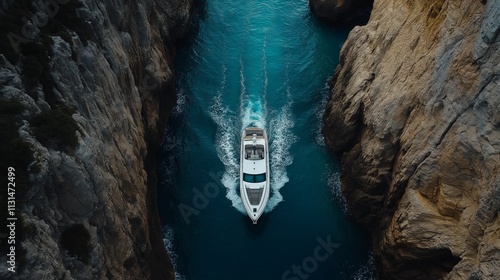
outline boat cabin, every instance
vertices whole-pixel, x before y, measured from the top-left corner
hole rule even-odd
[[[252,160],[260,160],[264,159],[264,153],[265,155],[264,149],[264,145],[255,145],[251,144],[249,145],[245,145],[245,159]]]

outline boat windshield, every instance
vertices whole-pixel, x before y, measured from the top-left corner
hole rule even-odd
[[[250,174],[244,173],[243,176],[243,181],[250,183],[260,183],[266,181],[266,173],[258,174]]]

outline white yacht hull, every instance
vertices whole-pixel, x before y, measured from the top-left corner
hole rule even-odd
[[[243,131],[241,142],[240,167],[240,195],[245,209],[248,215],[255,225],[264,212],[270,195],[269,147],[267,135],[264,129],[254,127],[250,127]]]

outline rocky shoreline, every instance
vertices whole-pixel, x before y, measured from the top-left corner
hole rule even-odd
[[[2,146],[9,161],[5,162],[19,170],[18,177],[26,177],[25,182],[18,182],[17,192],[18,226],[16,254],[18,265],[16,274],[8,272],[2,258],[1,279],[174,279],[172,267],[163,244],[156,198],[156,175],[155,152],[159,145],[166,121],[176,101],[172,65],[175,49],[174,44],[188,29],[191,13],[192,0],[170,1],[147,0],[138,2],[58,1],[47,6],[44,0],[8,2],[2,6],[2,41],[0,60],[0,101],[2,108],[1,120],[9,123],[10,138],[15,139]],[[20,160],[14,148],[28,153],[24,161]]]
[[[500,243],[498,237],[500,230],[500,113],[500,36],[500,3],[496,1],[415,1],[375,0],[370,20],[366,26],[356,27],[352,30],[340,54],[340,62],[331,81],[331,96],[325,112],[323,132],[327,145],[333,153],[341,157],[342,171],[342,188],[352,216],[372,231],[374,240],[374,251],[378,264],[380,276],[384,279],[496,279],[500,273]]]

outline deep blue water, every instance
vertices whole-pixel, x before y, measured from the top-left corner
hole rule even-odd
[[[194,280],[343,279],[373,279],[373,269],[368,238],[346,215],[342,198],[339,191],[339,166],[335,159],[328,155],[320,133],[321,117],[328,94],[326,83],[336,67],[340,50],[350,28],[326,26],[310,15],[307,0],[246,1],[240,0],[224,1],[208,0],[197,4],[202,6],[196,16],[196,30],[178,51],[175,66],[179,100],[165,133],[166,139],[159,157],[160,165],[159,207],[163,225],[166,245],[173,258],[178,279]],[[267,211],[254,226],[244,212],[239,196],[239,139],[242,129],[250,125],[264,126],[270,135],[271,179],[272,192]]]

